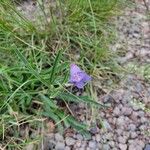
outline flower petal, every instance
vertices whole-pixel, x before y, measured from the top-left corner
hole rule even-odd
[[[71,64],[70,69],[70,77],[69,82],[73,84],[80,89],[82,89],[87,82],[91,80],[91,77],[83,71],[75,64]]]
[[[83,89],[84,85],[84,82],[77,82],[79,83],[75,83],[75,86],[80,89]]]
[[[77,65],[73,64],[71,64],[70,71],[71,76],[79,72],[83,72],[82,71]]]
[[[92,77],[91,79],[91,76],[90,76],[86,74],[85,73],[84,80],[83,78],[84,82],[86,82],[91,81]]]

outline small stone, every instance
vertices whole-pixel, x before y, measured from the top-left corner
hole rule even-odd
[[[134,111],[136,111],[140,109],[141,108],[137,105],[133,105],[132,107]]]
[[[102,149],[105,150],[110,150],[110,146],[106,144],[104,144]]]
[[[120,114],[120,109],[117,107],[115,107],[114,111],[113,109],[113,114],[115,114],[117,116],[121,115]]]
[[[55,136],[55,140],[58,141],[64,141],[64,139],[62,135],[58,133],[56,133]]]
[[[134,140],[132,139],[133,140],[128,140],[128,142],[130,145],[134,144]]]
[[[98,143],[97,146],[100,150],[102,149],[102,143]]]
[[[98,127],[92,127],[90,130],[91,133],[94,134],[98,133],[99,130]]]
[[[137,133],[135,132],[131,132],[130,137],[133,139],[137,137]]]
[[[77,134],[76,137],[77,140],[83,140],[83,136],[81,134]]]
[[[96,134],[95,137],[97,142],[100,142],[101,141],[101,137],[100,134]]]
[[[133,145],[129,145],[128,150],[136,150],[136,149],[135,145],[131,144]]]
[[[116,131],[117,135],[122,135],[123,133],[122,129],[117,129]]]
[[[143,117],[141,119],[141,123],[143,123],[147,122],[147,118]]]
[[[74,141],[76,140],[70,137],[66,137],[65,142],[66,140],[66,145],[70,146],[75,144],[76,141]]]
[[[76,141],[76,145],[75,143],[76,147],[81,147],[81,143],[82,145],[81,141]]]
[[[136,112],[132,112],[131,116],[130,116],[133,121],[137,121],[138,117],[137,118],[137,113]]]
[[[142,111],[138,111],[137,114],[138,112],[138,116],[142,118],[143,116],[144,118],[145,113]]]
[[[145,150],[150,150],[150,144],[147,144],[144,149]]]
[[[119,148],[122,150],[127,150],[127,145],[125,144],[119,144]]]
[[[44,144],[44,149],[54,149],[55,145],[56,145],[56,141],[52,140],[54,139],[45,138],[44,142],[43,146]]]
[[[125,137],[127,141],[128,137],[129,139],[130,133],[128,131],[126,132],[127,131],[123,132],[124,139]]]
[[[129,130],[134,131],[136,130],[136,126],[134,124],[130,124],[128,127]]]
[[[103,102],[106,103],[111,103],[113,100],[112,96],[108,95],[105,95],[103,98]]]
[[[98,144],[94,141],[89,141],[89,147],[92,149],[96,149],[97,145]]]
[[[119,150],[115,147],[114,146],[112,150]]]
[[[123,126],[125,124],[124,119],[123,115],[122,117],[121,115],[117,120],[117,125],[119,126]]]
[[[114,137],[113,133],[109,132],[105,134],[105,137],[108,141],[109,140],[113,139],[113,135]]]
[[[142,125],[138,128],[142,131],[145,131],[146,130],[146,126],[144,125]]]
[[[123,110],[123,114],[127,116],[131,115],[132,111],[132,108],[128,107],[123,107],[122,112]]]
[[[107,120],[103,120],[103,124],[105,128],[105,129],[110,130],[112,130],[112,128],[108,121]]]
[[[114,141],[110,141],[109,144],[113,149],[115,146],[115,142]]]
[[[66,145],[65,150],[71,150],[71,149],[68,145],[67,147]]]
[[[142,140],[138,140],[137,142],[139,146],[143,149],[145,145],[145,144]]]
[[[87,145],[87,141],[82,141],[82,143],[81,147],[85,148]]]
[[[55,149],[58,150],[64,150],[65,146],[66,145],[62,142],[57,142],[59,143],[56,143]]]
[[[82,147],[77,150],[84,150],[86,149]]]
[[[126,138],[125,138],[122,136],[118,137],[119,144],[120,143],[125,144],[126,142]]]

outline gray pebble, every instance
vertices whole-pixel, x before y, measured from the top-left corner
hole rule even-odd
[[[119,147],[120,149],[123,150],[127,150],[127,145],[125,144],[121,144],[120,142]]]
[[[77,150],[84,150],[86,149],[82,147]]]
[[[128,150],[136,150],[136,149],[135,145],[131,144],[133,145],[129,145]]]
[[[110,141],[109,144],[113,149],[115,146],[115,142],[114,141]]]
[[[132,111],[132,108],[128,107],[123,107],[122,112],[123,110],[123,114],[127,116],[131,115]]]
[[[76,141],[74,141],[76,140],[70,137],[66,137],[65,142],[66,140],[66,145],[70,146],[75,144]]]
[[[96,134],[95,137],[97,142],[100,142],[101,140],[101,135],[100,134]]]
[[[137,140],[137,142],[136,143],[143,149],[145,145],[145,143],[141,140]]]
[[[81,147],[85,148],[87,145],[87,141],[82,141],[82,146]]]
[[[46,139],[44,142],[44,149],[53,149],[55,147],[56,143],[54,140],[50,139]]]
[[[126,119],[122,116],[120,116],[117,120],[117,125],[119,126],[123,126],[125,124],[124,119]]]
[[[75,147],[79,147],[77,148],[81,147],[82,142],[80,141],[76,141],[75,145],[77,146]]]
[[[130,116],[133,121],[137,121],[138,117],[136,116],[138,116],[136,112],[132,112],[131,116]]]
[[[112,96],[108,95],[107,95],[103,97],[103,102],[105,103],[109,103],[113,102],[113,100]]]
[[[147,144],[144,149],[145,150],[150,150],[150,144]]]
[[[142,111],[138,111],[137,114],[138,112],[138,116],[142,118],[143,116],[144,118],[145,113]]]
[[[126,138],[122,136],[119,136],[118,138],[118,142],[124,144],[126,143]]]
[[[103,124],[106,129],[108,130],[112,130],[111,126],[107,120],[103,120]]]
[[[94,134],[98,133],[99,130],[98,127],[92,127],[90,130],[91,133]]]
[[[55,140],[58,141],[64,141],[64,139],[62,135],[58,133],[56,133],[55,136]]]
[[[115,114],[117,116],[121,115],[120,114],[120,109],[117,107],[115,107],[114,111],[113,109],[113,114]]]
[[[122,135],[123,133],[122,129],[117,129],[116,132],[118,135]]]
[[[110,150],[119,150],[115,147],[114,147]]]
[[[96,149],[97,145],[98,144],[94,141],[89,141],[89,148],[94,149]]]
[[[135,132],[131,132],[130,137],[133,139],[137,137],[137,133]]]
[[[65,144],[63,142],[60,142],[56,143],[55,149],[58,150],[64,150],[65,148]]]
[[[132,124],[131,123],[128,127],[129,130],[131,131],[135,131],[136,129],[136,125]]]
[[[142,117],[140,120],[141,120],[141,123],[143,123],[147,122],[147,118],[146,117]]]
[[[104,150],[110,150],[110,146],[108,144],[104,144],[102,148]]]
[[[142,125],[138,128],[142,131],[146,130],[146,126],[144,125]]]
[[[81,134],[77,134],[76,137],[77,140],[83,140],[83,136]]]
[[[108,141],[109,140],[113,139],[113,135],[114,137],[113,133],[109,132],[105,134],[105,137]]]
[[[140,107],[139,106],[134,104],[135,105],[132,105],[133,110],[136,111],[140,109]]]
[[[67,147],[66,145],[65,150],[71,150],[71,149],[68,145]]]

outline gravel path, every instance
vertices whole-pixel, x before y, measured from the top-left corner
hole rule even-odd
[[[109,92],[109,94],[104,94],[99,96],[99,101],[110,106],[110,109],[103,110],[99,110],[96,118],[102,118],[104,128],[100,129],[98,125],[93,127],[91,130],[92,136],[90,139],[85,139],[81,134],[68,131],[64,136],[59,133],[51,133],[46,135],[45,138],[43,148],[45,150],[52,150],[50,149],[59,150],[144,150],[150,150],[150,85],[140,75],[132,74],[128,74],[122,80],[119,84],[117,88]],[[122,66],[126,66],[130,63],[136,63],[137,66],[150,63],[150,27],[149,21],[147,15],[147,11],[148,7],[146,7],[142,0],[138,0],[134,3],[134,7],[127,8],[122,15],[116,19],[116,28],[118,32],[118,39],[115,44],[111,48],[112,50],[120,53],[121,57],[117,60]],[[80,114],[80,120],[85,121],[87,114],[87,110],[83,104],[80,104],[78,110]],[[150,6],[150,2],[147,1],[147,6]]]

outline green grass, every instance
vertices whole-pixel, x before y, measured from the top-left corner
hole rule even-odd
[[[43,133],[39,132],[39,137],[32,139],[29,135],[26,137],[21,137],[20,133],[24,126],[29,126],[30,129],[35,130],[42,129],[44,120],[49,118],[53,120],[55,124],[61,132],[64,127],[72,127],[87,136],[89,135],[87,131],[89,127],[84,123],[79,123],[78,118],[74,118],[71,114],[67,106],[71,103],[78,103],[83,102],[91,106],[97,105],[97,108],[104,108],[95,100],[97,95],[95,93],[98,88],[93,82],[99,82],[103,83],[109,80],[113,80],[113,77],[117,75],[119,71],[118,66],[114,60],[115,55],[109,49],[109,45],[115,38],[115,32],[112,26],[111,27],[112,17],[118,14],[122,1],[116,0],[66,0],[65,2],[57,1],[56,8],[51,6],[50,7],[51,9],[44,8],[43,2],[39,0],[40,11],[41,9],[39,20],[37,16],[36,21],[29,20],[15,8],[15,3],[13,3],[9,0],[1,0],[0,3],[0,59],[0,102],[0,140],[2,145],[7,147],[7,149],[21,149],[26,145],[33,142],[38,144]],[[90,86],[87,86],[85,92],[85,96],[76,96],[68,85],[69,67],[71,62],[73,62],[79,65],[94,78]],[[60,100],[66,107],[61,107],[58,103]],[[52,18],[49,23],[47,19],[47,15]]]

